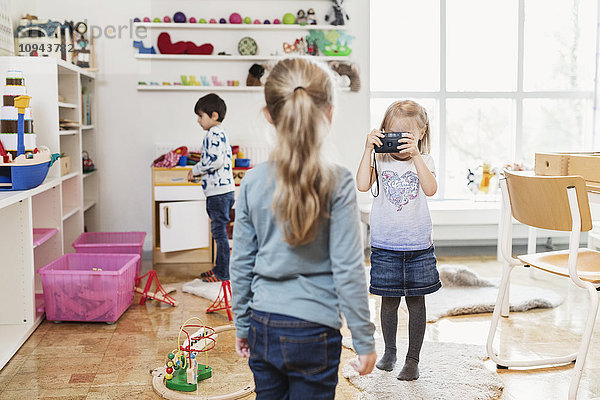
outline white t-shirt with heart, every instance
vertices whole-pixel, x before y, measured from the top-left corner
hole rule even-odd
[[[376,154],[377,169],[379,182],[379,195],[374,198],[370,217],[371,245],[378,248],[399,251],[411,251],[427,249],[432,245],[432,224],[426,197],[420,185],[415,165],[413,160],[401,161],[396,160],[388,154]],[[423,159],[430,170],[435,176],[435,167],[433,159],[430,155],[422,155]],[[377,184],[375,181],[372,191],[376,193]]]

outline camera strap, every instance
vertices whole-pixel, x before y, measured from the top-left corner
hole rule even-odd
[[[377,197],[378,196],[380,192],[378,175],[376,158],[376,154],[373,150],[372,155],[373,153],[373,166],[375,173],[375,184],[377,188],[376,194],[374,193],[373,192],[373,184],[370,189],[370,190],[373,197]]]

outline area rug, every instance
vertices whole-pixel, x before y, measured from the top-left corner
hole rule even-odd
[[[182,286],[182,291],[188,293],[196,295],[207,299],[212,301],[216,300],[219,294],[222,284],[221,282],[204,282],[200,279],[197,278],[192,281],[184,283]]]
[[[484,400],[499,399],[504,389],[504,385],[497,373],[489,370],[485,367],[483,362],[487,357],[485,348],[481,346],[451,343],[425,342],[421,351],[420,370],[420,376],[418,380],[409,382],[396,380],[396,377],[402,367],[403,359],[399,361],[393,371],[387,372],[375,368],[371,374],[363,376],[358,375],[351,365],[352,361],[343,366],[342,373],[348,380],[362,392],[358,399],[369,400],[393,400],[400,399],[423,400],[471,399]],[[384,348],[383,339],[379,336],[376,340],[376,348],[378,355],[382,355]],[[407,346],[407,340],[398,340],[399,355]],[[351,348],[351,338],[344,338],[342,343],[346,347]]]
[[[443,287],[435,293],[426,296],[427,322],[434,322],[443,317],[468,314],[489,313],[493,311],[498,293],[499,280],[491,280],[483,278],[466,266],[458,265],[440,265],[438,269]],[[562,304],[563,298],[553,291],[533,286],[527,286],[511,284],[510,291],[510,312],[517,312],[525,311],[536,308],[552,308]],[[405,311],[407,306],[403,301],[402,306]]]

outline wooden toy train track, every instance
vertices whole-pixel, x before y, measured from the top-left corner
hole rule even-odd
[[[185,400],[189,399],[202,400],[230,400],[241,399],[248,396],[254,392],[255,386],[253,380],[243,387],[233,392],[218,395],[206,396],[199,395],[197,391],[191,392],[184,392],[172,390],[166,387],[165,378],[167,373],[166,368],[163,366],[154,369],[152,372],[152,384],[154,391],[164,399],[175,400]],[[235,330],[235,325],[225,325],[214,328],[214,333]]]

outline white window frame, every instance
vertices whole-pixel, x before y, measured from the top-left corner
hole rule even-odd
[[[523,87],[524,73],[524,39],[525,17],[525,0],[518,0],[517,71],[517,87],[515,91],[473,91],[459,92],[446,90],[447,72],[446,65],[447,61],[446,26],[447,19],[446,6],[447,0],[439,0],[440,20],[440,72],[439,79],[440,91],[370,91],[370,99],[385,98],[406,98],[417,99],[422,98],[435,99],[439,106],[439,169],[441,173],[438,180],[440,200],[445,199],[446,187],[446,174],[442,171],[446,170],[447,108],[447,100],[456,99],[512,99],[515,105],[515,125],[510,138],[510,156],[511,160],[516,160],[516,151],[520,147],[523,134],[523,100],[528,99],[571,99],[592,100],[593,104],[592,124],[591,129],[584,133],[584,146],[587,150],[593,146],[600,146],[600,139],[596,133],[598,121],[597,114],[597,108],[599,101],[598,86],[599,76],[598,67],[598,44],[600,40],[600,30],[597,23],[596,52],[596,84],[594,90],[586,91],[524,91]],[[600,4],[599,7],[597,21],[600,21]]]

